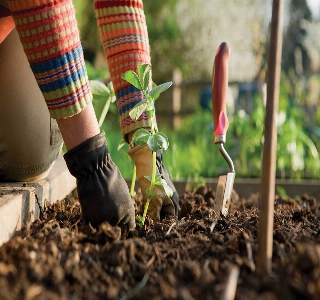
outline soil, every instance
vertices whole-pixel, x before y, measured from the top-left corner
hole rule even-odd
[[[253,195],[248,199],[240,199],[234,191],[233,198],[228,216],[217,220],[212,208],[215,201],[214,191],[206,187],[200,187],[196,190],[186,191],[180,198],[179,222],[173,219],[166,219],[159,223],[154,223],[148,218],[144,227],[128,237],[119,227],[112,227],[106,222],[97,230],[82,221],[80,207],[76,198],[71,195],[64,200],[48,206],[42,211],[41,217],[16,234],[12,239],[0,247],[0,299],[122,299],[207,299],[320,299],[320,216],[319,205],[315,198],[304,195],[299,199],[293,199],[276,196],[275,200],[272,274],[261,276],[256,271],[258,248],[257,238],[259,218],[258,195]],[[137,212],[141,207],[141,194],[135,196]],[[236,296],[232,297],[232,283],[236,283]]]

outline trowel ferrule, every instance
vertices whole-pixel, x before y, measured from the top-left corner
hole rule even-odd
[[[214,135],[214,143],[218,144],[221,143],[225,143],[226,141],[226,134],[223,134],[219,135]]]

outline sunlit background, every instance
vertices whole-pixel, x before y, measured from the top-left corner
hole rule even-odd
[[[189,178],[214,177],[226,171],[227,167],[213,142],[212,132],[211,93],[212,70],[215,51],[221,42],[225,41],[232,47],[229,63],[229,78],[228,115],[230,123],[225,147],[234,161],[238,177],[260,177],[263,137],[263,127],[267,66],[267,56],[272,0],[167,0],[161,1],[145,0],[144,4],[151,48],[153,75],[155,83],[173,80],[173,72],[181,74],[182,82],[179,86],[181,93],[181,99],[173,99],[171,90],[167,91],[156,103],[158,123],[161,131],[166,132],[170,139],[170,146],[164,158],[174,178]],[[283,47],[281,85],[278,124],[277,176],[281,178],[319,178],[320,120],[320,0],[284,0],[283,21]],[[97,31],[92,1],[76,0],[75,5],[90,78],[106,81],[108,77],[107,66]],[[106,130],[112,155],[126,178],[131,177],[131,163],[124,152],[128,149],[117,150],[117,144],[121,137],[116,110],[114,105],[110,110],[102,128]],[[178,114],[173,115],[173,101],[180,101],[181,108]],[[178,121],[173,123],[174,117]]]

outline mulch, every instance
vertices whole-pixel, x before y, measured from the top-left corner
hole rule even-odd
[[[275,197],[273,254],[272,261],[272,275],[262,275],[257,274],[259,209],[257,194],[247,199],[240,199],[234,191],[229,214],[218,220],[212,209],[215,201],[215,194],[212,189],[202,186],[195,190],[187,191],[180,197],[180,209],[178,221],[171,217],[155,224],[148,218],[144,227],[127,236],[127,232],[106,222],[101,225],[99,229],[95,229],[81,220],[80,206],[77,198],[72,195],[42,210],[41,217],[16,234],[12,239],[0,247],[0,299],[87,299],[183,299],[187,300],[196,299],[300,299],[320,299],[320,209],[316,199],[305,194],[298,199]],[[141,211],[141,193],[135,197],[137,212]]]

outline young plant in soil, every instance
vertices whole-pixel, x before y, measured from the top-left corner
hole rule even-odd
[[[96,115],[97,113],[99,127],[101,128],[102,125],[105,119],[110,107],[110,104],[115,102],[116,98],[114,90],[112,84],[110,83],[107,85],[98,80],[90,80],[89,82],[93,97],[93,101],[95,105]]]
[[[173,192],[162,177],[162,174],[156,174],[157,169],[156,164],[156,152],[161,149],[166,150],[168,149],[169,143],[168,137],[162,132],[156,132],[154,122],[152,121],[150,131],[143,128],[137,130],[132,137],[131,146],[143,146],[147,144],[152,152],[152,172],[151,176],[145,176],[150,182],[150,188],[146,189],[147,200],[144,209],[143,216],[138,216],[138,219],[142,227],[144,225],[147,212],[152,197],[155,196],[154,189],[155,186],[162,186],[169,197],[172,197]],[[149,64],[145,64],[137,66],[137,73],[131,70],[125,72],[122,76],[122,78],[144,93],[144,98],[137,103],[129,113],[132,120],[137,121],[144,111],[153,121],[155,116],[155,101],[159,98],[160,94],[168,89],[172,84],[172,82],[167,82],[153,87],[150,91],[151,67]]]

